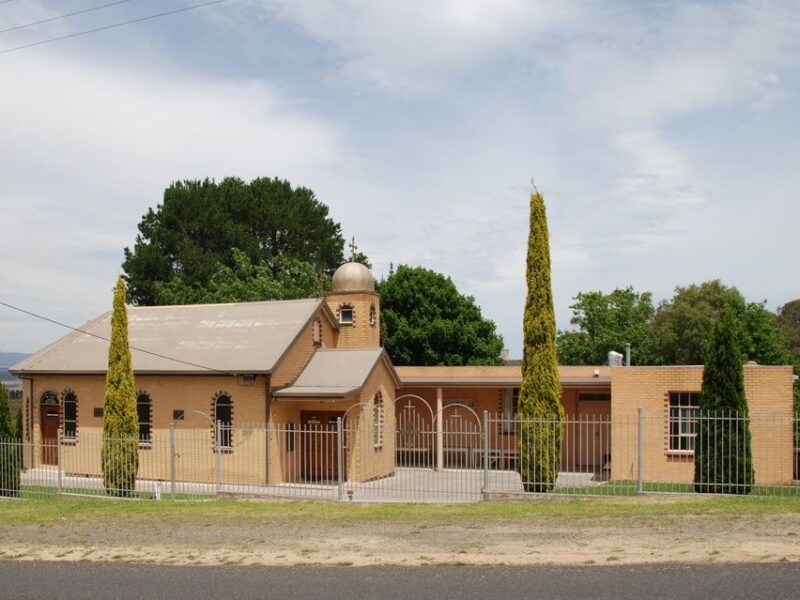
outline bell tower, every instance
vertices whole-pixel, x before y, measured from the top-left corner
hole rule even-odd
[[[332,279],[332,289],[325,300],[335,316],[339,325],[338,348],[371,348],[380,346],[380,296],[375,291],[375,281],[369,268],[357,262],[349,262],[337,268]]]

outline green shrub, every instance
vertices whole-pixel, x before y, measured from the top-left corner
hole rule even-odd
[[[21,454],[21,443],[17,436],[16,428],[12,420],[7,388],[0,381],[0,496],[17,496],[20,489]]]
[[[104,412],[103,442],[101,454],[101,465],[105,489],[109,495],[128,496],[135,490],[136,475],[138,470],[138,440],[139,436],[135,386],[128,340],[128,329],[125,302],[126,292],[124,280],[119,277],[114,296]]]
[[[518,466],[526,491],[547,492],[553,488],[559,471],[562,421],[564,417],[555,343],[556,334],[551,281],[548,231],[543,196],[537,191],[530,196],[530,227],[528,245],[526,275],[528,288],[523,323],[523,380],[520,390],[517,416],[520,420],[518,432],[519,457]]]
[[[752,489],[754,477],[748,407],[745,395],[743,367],[736,331],[737,326],[733,310],[728,306],[713,326],[708,341],[700,401],[700,416],[695,443],[695,491],[706,493],[748,494]]]

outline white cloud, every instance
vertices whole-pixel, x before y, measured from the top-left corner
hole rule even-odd
[[[402,95],[430,94],[460,75],[508,54],[508,48],[529,43],[537,36],[546,34],[566,24],[578,15],[571,1],[528,2],[524,0],[444,0],[436,2],[379,0],[325,0],[317,2],[299,2],[292,0],[252,0],[239,4],[238,20],[225,7],[215,11],[215,17],[248,29],[255,14],[265,18],[277,18],[293,24],[309,36],[329,49],[331,56],[338,64],[336,75],[345,77],[350,82],[373,84],[384,90]]]
[[[233,176],[246,178],[275,173],[296,181],[308,180],[311,174],[346,163],[350,153],[343,144],[339,128],[326,120],[297,111],[286,98],[257,81],[227,82],[177,76],[173,73],[136,71],[58,58],[56,54],[31,53],[4,59],[0,65],[4,83],[0,89],[0,127],[5,142],[0,146],[0,178],[5,182],[0,207],[4,223],[4,242],[0,260],[0,288],[27,306],[46,313],[52,310],[54,295],[71,323],[81,322],[105,309],[122,257],[122,247],[133,244],[137,223],[148,207],[159,202],[164,188],[174,179]],[[4,334],[23,338],[22,325]]]
[[[774,302],[798,295],[780,259],[800,252],[791,228],[796,219],[797,95],[800,13],[797,2],[677,3],[597,3],[452,0],[437,3],[342,0],[239,0],[175,19],[4,56],[1,60],[0,221],[9,240],[0,256],[0,286],[22,303],[63,312],[59,316],[77,323],[105,309],[124,246],[133,242],[136,222],[171,180],[189,177],[278,175],[313,189],[384,274],[390,261],[423,265],[447,273],[495,319],[515,354],[519,350],[529,178],[534,175],[548,202],[557,318],[566,326],[570,300],[578,291],[630,285],[666,296],[674,286],[715,276]],[[48,339],[40,336],[25,348],[10,342],[31,331],[3,323],[0,348],[29,349]],[[65,58],[66,51],[84,51],[79,61]],[[742,249],[740,259],[729,260],[731,247]]]

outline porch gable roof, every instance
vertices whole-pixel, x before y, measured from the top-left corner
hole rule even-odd
[[[334,348],[318,350],[297,378],[294,383],[273,393],[276,398],[336,397],[340,398],[356,394],[361,390],[380,361],[385,363],[398,388],[400,381],[388,356],[382,348],[358,349],[346,349]]]

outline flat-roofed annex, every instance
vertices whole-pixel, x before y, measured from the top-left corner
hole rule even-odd
[[[335,319],[323,299],[305,299],[301,300],[169,306],[128,307],[128,327],[134,372],[139,373],[197,374],[214,372],[266,374],[272,371],[292,343],[316,314],[321,311],[336,329]],[[15,374],[60,373],[90,374],[103,373],[107,370],[111,314],[110,310],[12,367],[10,371]]]

